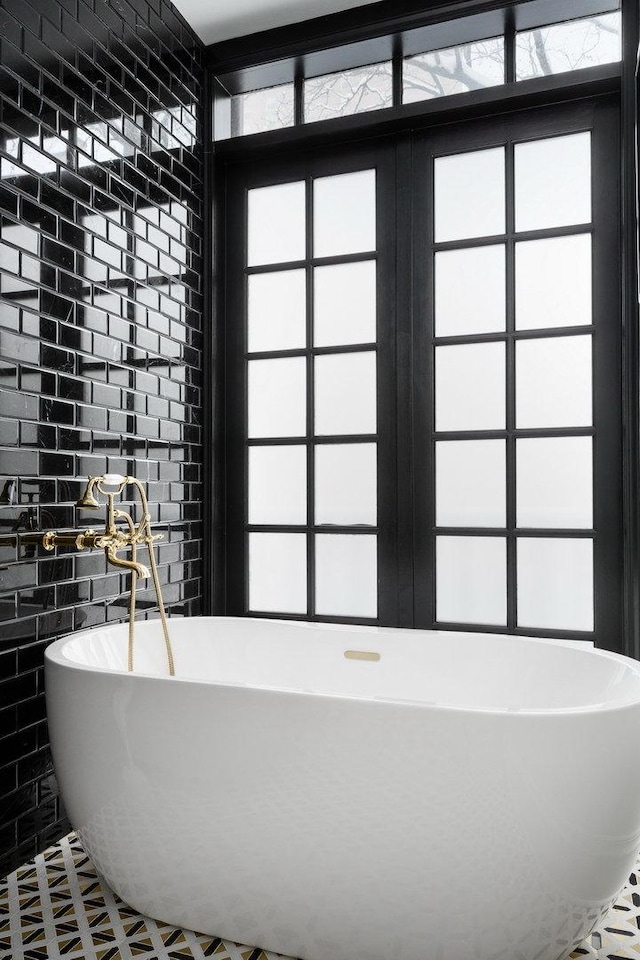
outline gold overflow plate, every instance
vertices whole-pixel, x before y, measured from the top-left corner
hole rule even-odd
[[[380,653],[372,651],[346,650],[344,653],[344,657],[348,659],[364,661],[380,661],[381,657]]]

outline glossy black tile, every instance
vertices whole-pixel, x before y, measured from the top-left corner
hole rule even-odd
[[[202,142],[186,132],[179,109],[201,113],[202,47],[170,5],[154,0],[3,0],[0,77],[0,157],[3,161],[0,194],[2,269],[14,284],[0,287],[0,491],[8,484],[12,499],[0,508],[0,615],[0,796],[8,801],[0,808],[0,877],[67,830],[49,755],[42,687],[44,649],[49,642],[70,630],[126,619],[125,577],[107,566],[103,554],[62,550],[52,555],[37,544],[13,540],[12,530],[79,529],[96,524],[96,515],[75,508],[84,477],[109,470],[132,473],[151,484],[153,521],[162,519],[166,540],[159,567],[169,606],[179,614],[196,613],[201,592],[197,566],[201,553],[199,520],[181,488],[170,491],[169,484],[190,483],[189,501],[201,498],[199,435],[193,429],[200,421],[200,395],[201,365]],[[156,603],[150,591],[141,609],[153,617]]]

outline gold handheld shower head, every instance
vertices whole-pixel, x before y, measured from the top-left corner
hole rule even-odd
[[[101,505],[94,495],[93,489],[99,477],[89,477],[87,485],[80,499],[77,501],[76,506],[83,508],[94,509],[99,509]]]

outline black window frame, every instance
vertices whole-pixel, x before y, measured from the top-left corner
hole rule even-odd
[[[379,515],[377,526],[316,524],[314,514],[314,447],[320,444],[374,442],[390,450],[396,445],[395,370],[393,355],[395,342],[393,288],[381,278],[389,275],[395,255],[395,237],[379,235],[375,254],[314,258],[311,250],[312,222],[311,190],[307,185],[307,226],[305,267],[310,276],[315,265],[375,259],[377,265],[378,311],[379,318],[376,342],[330,347],[313,347],[311,319],[313,291],[312,282],[307,283],[307,344],[305,348],[254,354],[248,352],[246,341],[246,305],[244,275],[257,272],[241,265],[246,262],[246,197],[249,189],[305,178],[308,185],[312,179],[337,173],[348,173],[367,168],[384,169],[385,175],[377,178],[376,201],[379,216],[387,219],[394,200],[389,193],[394,158],[384,145],[357,144],[337,158],[332,154],[265,163],[247,170],[238,165],[227,180],[228,223],[226,242],[242,256],[226,259],[227,313],[242,320],[226,327],[226,372],[236,402],[230,404],[227,417],[226,469],[228,497],[227,508],[227,570],[247,571],[247,534],[254,532],[304,532],[307,536],[307,586],[309,610],[303,619],[321,622],[348,622],[370,624],[392,621],[394,597],[397,589],[395,567],[396,535],[395,509]],[[315,535],[329,534],[378,535],[379,618],[329,616],[315,613]],[[378,360],[377,433],[331,436],[314,435],[314,357],[375,351]],[[289,356],[307,358],[306,438],[262,439],[246,440],[247,393],[246,360]],[[247,447],[302,444],[307,448],[307,523],[290,527],[282,524],[249,524],[245,519],[248,486]],[[248,615],[247,576],[235,576],[228,581],[226,610],[233,615]],[[396,479],[392,470],[378,472],[378,501],[396,503]],[[281,270],[300,266],[300,262],[275,264]],[[301,614],[277,614],[279,619],[301,619]],[[265,612],[252,611],[251,616],[273,616]],[[235,496],[237,489],[243,489],[243,497]]]
[[[414,478],[415,625],[425,628],[500,632],[501,628],[440,621],[436,618],[434,582],[426,591],[419,584],[433,579],[435,570],[435,542],[437,536],[505,536],[502,528],[438,527],[435,518],[435,443],[444,439],[505,439],[507,467],[506,514],[507,566],[507,622],[503,631],[513,635],[589,640],[596,636],[599,645],[622,653],[622,548],[621,323],[621,298],[617,279],[621,276],[620,218],[611,204],[611,192],[593,190],[592,225],[516,232],[513,215],[513,140],[520,142],[589,131],[592,138],[592,183],[605,183],[616,190],[619,123],[619,108],[615,99],[604,97],[575,104],[549,107],[503,117],[499,122],[482,120],[425,138],[416,162],[429,173],[421,181],[425,192],[418,199],[413,269],[414,305],[418,322],[414,323],[414,399],[412,403]],[[434,305],[433,251],[473,247],[473,240],[435,244],[427,194],[435,156],[506,144],[507,222],[505,234],[490,241],[506,243],[506,323],[505,332],[451,337],[435,336]],[[594,444],[594,529],[528,528],[518,526],[516,516],[516,450],[517,438],[591,436]],[[515,245],[528,239],[577,234],[592,235],[594,322],[589,326],[564,327],[517,330],[515,324]],[[590,538],[594,533],[594,632],[519,626],[517,617],[516,552],[519,537],[548,537],[554,539]],[[593,336],[593,425],[589,427],[517,428],[515,410],[515,354],[517,342],[584,335]],[[444,344],[501,343],[506,345],[505,430],[436,432],[434,421],[434,349]],[[426,487],[428,494],[421,497],[417,491]]]
[[[583,70],[403,107],[401,115],[393,109],[224,141],[212,145],[206,188],[213,215],[204,250],[214,266],[205,290],[205,303],[214,321],[206,334],[206,350],[211,359],[212,380],[207,386],[206,424],[211,454],[205,469],[213,499],[206,513],[207,574],[212,584],[210,613],[229,614],[226,583],[234,578],[225,545],[227,541],[225,447],[234,430],[232,411],[227,417],[225,381],[232,371],[225,371],[225,266],[226,178],[241,162],[279,162],[284,147],[288,157],[304,151],[412,129],[428,128],[475,117],[496,118],[520,108],[613,95],[620,104],[622,214],[622,386],[624,567],[621,579],[614,571],[612,579],[623,591],[620,635],[607,644],[632,656],[640,656],[640,527],[638,509],[638,317],[636,119],[638,93],[636,70],[640,14],[633,0],[623,0],[623,50],[622,63]],[[458,17],[497,10],[497,2],[454,2],[433,4],[427,12],[418,4],[376,4],[380,15],[373,21],[370,8],[360,8],[323,19],[320,44],[312,22],[209,47],[209,97],[213,105],[214,71],[222,65],[227,69],[251,71],[263,63],[291,54],[298,58],[320,46],[367,39],[440,16]],[[398,511],[396,570],[404,583],[410,573],[405,549],[414,527],[411,505],[403,504]],[[403,586],[399,586],[396,624],[413,626]],[[408,154],[398,149],[396,159],[398,166],[409,163]],[[400,358],[409,348],[401,336],[396,347]],[[559,6],[554,3],[554,21],[562,18]],[[398,447],[398,469],[402,470],[402,452]]]

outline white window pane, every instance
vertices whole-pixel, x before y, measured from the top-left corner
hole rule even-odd
[[[594,622],[593,599],[593,542],[588,539],[519,538],[517,546],[517,591],[518,625],[522,627],[592,631]]]
[[[587,233],[579,235],[520,242],[516,244],[516,329],[533,329],[590,324],[592,320],[591,239]]]
[[[454,537],[441,536],[436,538],[436,620],[444,622],[506,625],[506,540],[500,537]]]
[[[505,429],[505,350],[504,343],[487,343],[436,347],[436,431],[495,429]]]
[[[304,82],[304,122],[313,122],[385,108],[392,105],[392,69],[390,61],[307,79]]]
[[[504,527],[506,520],[506,475],[505,444],[503,440],[472,440],[468,441],[444,441],[436,443],[436,522],[438,526],[465,526]]]
[[[591,528],[593,523],[592,468],[592,439],[588,437],[562,437],[554,438],[518,439],[516,443],[517,457],[517,522],[520,527],[573,528]]]
[[[588,426],[592,425],[592,379],[591,336],[573,336],[524,340],[516,343],[516,424],[518,428]]]
[[[317,534],[316,539],[316,613],[321,615],[377,618],[377,537],[373,535]]]
[[[252,438],[269,437],[305,436],[306,432],[306,360],[302,358],[256,360],[248,362],[248,436]]]
[[[616,62],[621,59],[621,14],[617,12],[552,25],[518,33],[516,37],[516,79],[521,80]]]
[[[504,84],[504,37],[498,37],[445,49],[433,51],[406,58],[403,65],[403,104]]]
[[[435,320],[436,336],[452,336],[499,331],[505,329],[505,249],[503,244],[459,250],[438,252],[435,256]]]
[[[372,352],[320,356],[315,358],[315,433],[319,435],[346,434],[376,434],[376,355]]]
[[[315,524],[360,524],[377,525],[377,448],[375,443],[356,444],[322,444],[315,447]]]
[[[294,121],[294,88],[292,83],[231,96],[231,137],[253,134],[273,129],[292,126]]]
[[[306,250],[305,231],[305,182],[301,181],[248,190],[248,265],[250,266],[300,260],[304,259]]]
[[[504,148],[500,147],[456,155],[437,158],[435,162],[435,238],[437,242],[501,234],[505,229],[505,171]]]
[[[591,137],[589,132],[585,132],[525,143],[515,144],[515,210],[516,230],[520,231],[587,223],[591,221]]]
[[[376,261],[360,262],[319,267],[314,270],[314,346],[326,346],[376,342]]]
[[[314,181],[314,256],[319,257],[371,251],[376,250],[376,170],[365,170],[352,173],[319,178]]]
[[[307,473],[306,458],[307,454],[305,446],[279,446],[249,446],[248,456],[249,470],[249,504],[248,519],[250,524],[306,524],[307,516],[306,483]]]
[[[307,614],[306,535],[285,533],[250,533],[249,538],[249,610],[261,612],[274,612]]]
[[[305,270],[296,270],[250,275],[248,279],[248,349],[252,352],[304,348],[306,344],[306,283]]]

